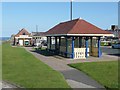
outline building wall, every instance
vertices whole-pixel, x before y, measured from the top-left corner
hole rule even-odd
[[[33,36],[32,38],[34,42],[35,43],[33,44],[38,46],[39,44],[40,46],[43,41],[47,41],[47,37],[43,36]]]

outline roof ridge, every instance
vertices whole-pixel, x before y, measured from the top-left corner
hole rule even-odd
[[[19,33],[21,33],[24,29],[30,36],[30,33],[24,28],[22,28],[15,36],[19,35]]]
[[[95,25],[94,24],[84,20],[86,22],[98,29],[105,31],[103,32],[109,32],[107,31],[106,31],[99,27]]]
[[[72,30],[77,24],[80,19],[79,18],[75,20],[78,20],[76,22],[71,29],[71,30],[68,31],[67,34],[72,31]]]
[[[97,26],[92,23],[87,22],[89,21],[84,20],[84,21],[93,26],[97,28],[101,29],[101,28]],[[102,30],[103,30],[103,29],[102,28]]]
[[[79,34],[77,35],[82,34],[86,34],[84,35],[89,34],[94,34],[92,35],[98,34],[103,35],[104,34],[108,35],[106,34],[112,34],[107,32],[106,32],[99,27],[98,27],[94,24],[87,21],[83,19],[79,18],[80,19],[76,19],[62,23],[60,23],[49,30],[47,31],[47,35],[54,35],[52,36],[57,35],[72,34]]]
[[[72,21],[79,20],[79,18],[71,20],[62,22],[58,23],[60,24],[67,23]]]
[[[19,30],[19,32],[15,35],[18,35],[22,30],[23,29]]]

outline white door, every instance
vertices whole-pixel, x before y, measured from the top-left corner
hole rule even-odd
[[[23,40],[19,40],[19,45],[22,46],[23,46]]]

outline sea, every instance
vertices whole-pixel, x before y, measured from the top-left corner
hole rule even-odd
[[[2,41],[6,41],[10,39],[10,37],[0,37],[0,46],[2,43]]]

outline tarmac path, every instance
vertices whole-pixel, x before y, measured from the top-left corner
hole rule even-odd
[[[37,51],[37,52],[30,47],[25,47],[26,50],[32,54],[41,61],[43,62],[55,70],[61,72],[63,75],[69,86],[74,89],[77,88],[94,88],[96,90],[104,89],[105,90],[105,88],[96,81],[94,80],[93,79],[82,72],[78,70],[67,65],[66,61],[64,60],[59,59],[61,58],[57,58],[53,56],[46,56],[39,54],[39,51]]]

